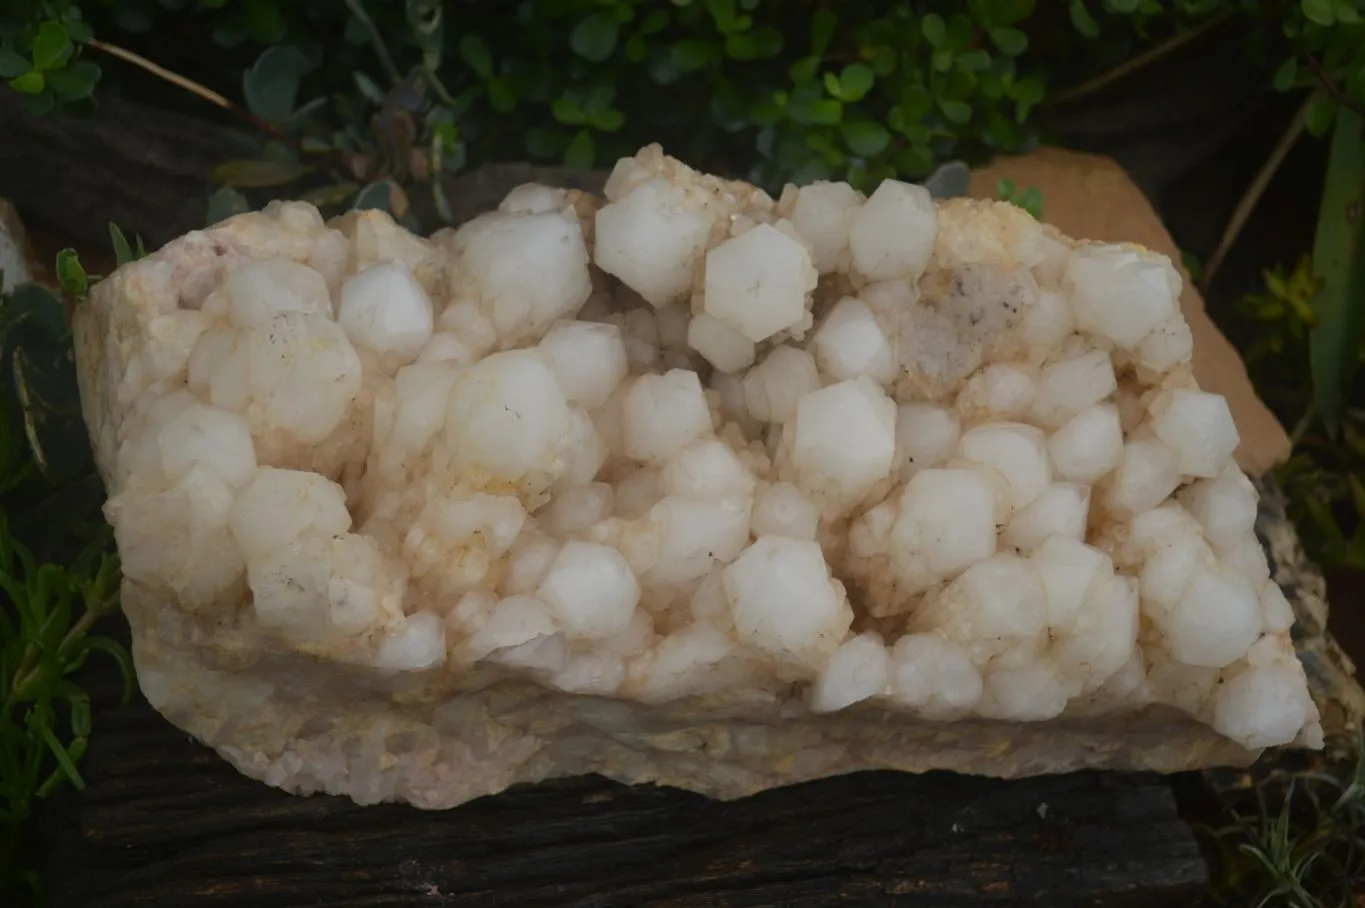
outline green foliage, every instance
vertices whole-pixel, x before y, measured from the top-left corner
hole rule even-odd
[[[1003,178],[997,182],[997,197],[1002,200],[1007,201],[1029,212],[1035,219],[1042,220],[1042,209],[1043,197],[1038,187],[1030,187],[1025,190],[1020,190],[1013,179]]]
[[[1333,908],[1358,904],[1353,900],[1365,884],[1365,751],[1358,742],[1353,762],[1346,765],[1291,771],[1271,770],[1258,779],[1248,779],[1241,805],[1232,805],[1228,822],[1217,829],[1202,828],[1216,856],[1212,886],[1214,903],[1241,908]]]
[[[92,730],[90,696],[77,684],[77,673],[94,653],[115,661],[123,674],[125,700],[132,690],[132,661],[124,647],[90,631],[118,607],[119,570],[109,529],[100,518],[101,487],[93,466],[75,376],[68,305],[60,296],[35,284],[24,284],[0,298],[0,535],[0,901],[7,905],[23,891],[41,895],[41,879],[25,865],[25,848],[36,803],[66,783],[83,788],[79,767]],[[77,300],[84,297],[92,279],[70,249],[58,256],[57,272],[65,290]],[[119,264],[145,254],[140,238],[132,243],[111,223],[110,236]]]
[[[87,104],[101,76],[101,69],[96,63],[83,58],[82,46],[93,37],[93,31],[77,4],[68,0],[50,0],[40,3],[17,0],[0,0],[0,79],[5,79],[9,87],[23,95],[25,107],[33,114],[44,114],[57,108],[78,109]]]
[[[1335,435],[1339,430],[1348,386],[1358,367],[1360,343],[1365,336],[1365,209],[1365,118],[1352,109],[1343,109],[1337,114],[1312,257],[1320,288],[1314,299],[1315,326],[1310,335],[1310,354],[1317,407],[1329,432]]]
[[[1266,292],[1246,296],[1238,305],[1238,315],[1255,326],[1254,339],[1244,350],[1244,359],[1260,394],[1279,412],[1295,417],[1294,449],[1290,460],[1277,471],[1277,480],[1288,496],[1290,509],[1309,555],[1323,564],[1365,570],[1365,409],[1349,405],[1342,411],[1337,438],[1328,432],[1314,399],[1309,349],[1310,338],[1321,329],[1315,305],[1323,286],[1309,257],[1303,258],[1291,271],[1279,266],[1265,274]],[[1347,400],[1360,400],[1365,389],[1358,377],[1344,395]],[[1355,364],[1365,359],[1365,344],[1358,338],[1349,358]]]

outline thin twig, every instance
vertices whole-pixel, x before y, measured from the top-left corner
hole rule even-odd
[[[1054,94],[1044,102],[1046,106],[1066,104],[1101,90],[1202,36],[1209,31],[1227,21],[1234,15],[1234,11],[1226,11],[1186,31],[1182,32],[1127,59],[1122,63],[1082,83]]]
[[[1221,265],[1242,231],[1252,212],[1290,151],[1304,132],[1306,125],[1306,114],[1309,107],[1325,94],[1322,90],[1316,90],[1307,100],[1297,113],[1248,188],[1239,201],[1221,236],[1217,247],[1205,267],[1200,289],[1206,293]]]
[[[224,96],[187,78],[171,71],[131,51],[93,38],[88,45],[137,66],[221,108],[234,112],[241,112],[239,107]]]
[[[1313,54],[1306,54],[1305,60],[1323,88],[1342,106],[1365,118],[1365,107],[1355,101],[1345,92],[1344,92]]]
[[[1292,448],[1298,448],[1304,436],[1311,425],[1317,414],[1316,402],[1311,399],[1302,416],[1297,422],[1290,434],[1290,440]]]
[[[222,96],[215,91],[164,67],[143,56],[116,45],[91,38],[89,45],[93,48],[125,61],[186,91],[243,120],[262,131],[288,142],[288,137],[278,127]]]
[[[400,73],[391,56],[374,22],[367,13],[360,0],[345,0],[346,4],[353,14],[367,30],[372,44],[383,66],[388,73],[393,84],[402,81]]]

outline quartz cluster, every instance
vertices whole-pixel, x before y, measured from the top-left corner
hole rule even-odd
[[[1006,202],[932,199],[923,187],[887,180],[867,196],[840,182],[787,187],[777,200],[755,187],[698,173],[653,146],[617,163],[602,198],[540,185],[518,186],[491,212],[425,239],[368,210],[325,221],[310,204],[281,202],[184,237],[102,281],[76,317],[84,411],[110,498],[141,687],[153,705],[250,774],[282,787],[441,808],[524,781],[581,772],[672,784],[723,797],[852,769],[886,767],[1019,775],[1096,765],[1167,770],[1248,761],[1266,746],[1321,746],[1320,720],[1288,634],[1294,617],[1253,531],[1258,493],[1231,458],[1239,439],[1226,403],[1193,381],[1191,334],[1178,306],[1182,280],[1167,258],[1138,247],[1071,240]]]

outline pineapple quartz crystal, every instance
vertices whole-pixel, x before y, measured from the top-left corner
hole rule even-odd
[[[694,171],[653,146],[617,163],[601,198],[540,185],[518,186],[496,210],[425,240],[372,210],[325,221],[310,204],[281,202],[184,237],[102,281],[76,321],[84,409],[110,499],[141,685],[152,704],[249,774],[285,788],[444,807],[528,779],[590,770],[628,781],[661,781],[724,797],[853,768],[946,768],[1004,776],[1096,765],[1167,770],[1246,761],[1272,745],[1321,746],[1321,726],[1288,634],[1294,617],[1253,531],[1258,493],[1231,458],[1239,438],[1225,400],[1197,388],[1178,272],[1165,257],[1135,246],[1073,241],[1003,201],[934,201],[922,187],[887,180],[868,197],[839,182],[787,188],[780,197]]]

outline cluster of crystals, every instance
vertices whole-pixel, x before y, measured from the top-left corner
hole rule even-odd
[[[1190,374],[1191,336],[1177,304],[1182,280],[1166,258],[1132,246],[1075,243],[1005,202],[934,202],[922,188],[887,180],[868,198],[843,183],[790,187],[780,197],[695,172],[652,147],[618,163],[602,199],[533,184],[512,191],[497,210],[428,240],[407,233],[380,212],[355,212],[326,224],[311,205],[282,203],[185,240],[124,271],[126,295],[142,282],[170,289],[175,303],[146,311],[120,395],[127,401],[109,509],[128,578],[218,628],[254,628],[293,650],[389,672],[439,672],[466,688],[514,675],[571,693],[648,701],[801,691],[809,711],[834,712],[866,701],[928,719],[1042,720],[1163,704],[1177,707],[1252,749],[1321,735],[1288,634],[1293,617],[1253,533],[1257,493],[1230,457],[1239,440],[1225,400],[1199,390]]]

